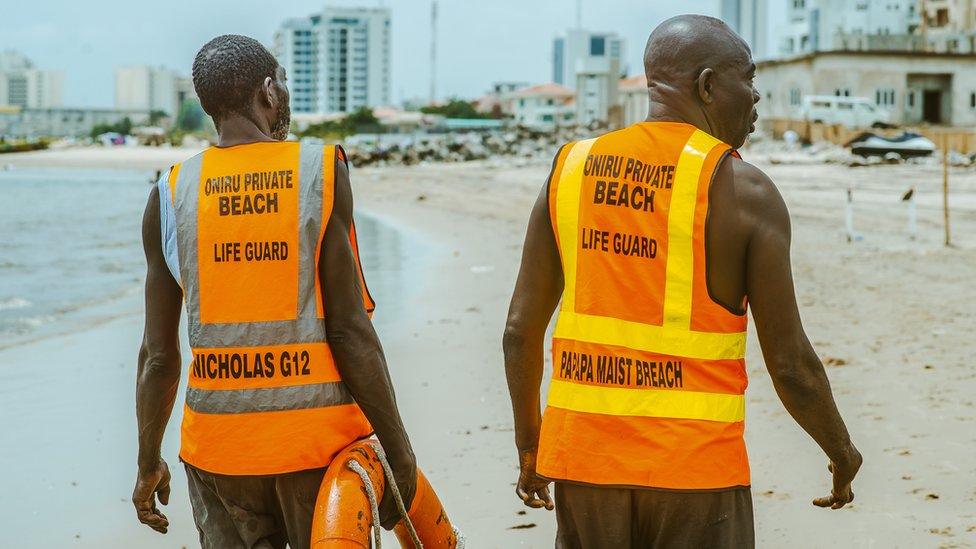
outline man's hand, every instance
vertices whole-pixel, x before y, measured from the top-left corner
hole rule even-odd
[[[402,519],[393,497],[391,484],[395,481],[406,510],[409,511],[416,493],[418,478],[416,460],[411,455],[410,458],[402,460],[402,463],[391,463],[394,479],[387,479],[388,485],[379,504],[380,522],[382,527],[387,530],[393,529]]]
[[[132,497],[132,501],[134,505],[140,522],[163,534],[167,532],[169,523],[167,517],[156,507],[156,495],[161,504],[167,505],[170,493],[170,473],[167,465],[164,460],[160,460],[156,466],[144,469],[140,467]]]
[[[536,452],[521,452],[520,457],[520,472],[516,488],[516,493],[526,506],[533,508],[545,508],[552,511],[554,507],[553,501],[549,493],[549,481],[539,476],[536,472]]]
[[[842,460],[829,462],[828,469],[833,475],[833,487],[830,495],[814,499],[812,503],[816,506],[826,508],[839,509],[855,500],[851,485],[863,461],[861,454],[852,446]]]

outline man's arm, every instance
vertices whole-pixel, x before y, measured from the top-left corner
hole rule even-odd
[[[745,194],[748,222],[753,228],[746,250],[746,288],[765,362],[777,393],[787,410],[802,428],[812,437],[828,456],[833,477],[832,494],[814,500],[814,505],[837,509],[854,500],[851,484],[862,462],[861,455],[854,446],[836,406],[823,365],[804,332],[796,302],[790,255],[791,228],[788,210],[779,192],[765,174],[744,162],[737,161],[736,178],[745,178],[750,190]]]
[[[558,249],[549,219],[547,184],[540,194],[531,213],[524,245],[521,265],[510,307],[503,340],[506,374],[513,407],[516,441],[520,464],[520,472],[516,492],[527,506],[535,508],[545,507],[552,510],[553,503],[548,491],[548,482],[536,475],[536,460],[541,422],[540,401],[540,386],[543,374],[544,341],[548,325],[562,293],[564,281]]]
[[[353,198],[346,164],[337,158],[333,212],[327,225],[319,266],[324,305],[327,337],[341,377],[372,426],[388,458],[405,505],[409,509],[416,489],[417,469],[415,457],[397,408],[393,387],[381,345],[363,302],[358,267],[350,241],[350,229],[353,217]],[[387,490],[381,506],[381,522],[386,529],[392,528],[399,519]]]
[[[182,302],[182,291],[165,264],[161,243],[158,188],[154,188],[150,195],[143,218],[142,233],[147,266],[145,293],[146,316],[143,341],[139,352],[136,394],[136,408],[139,433],[138,476],[132,498],[139,520],[159,532],[166,533],[169,519],[156,507],[156,496],[163,505],[168,505],[170,473],[160,451],[161,441],[175,400],[181,372],[179,338],[179,325]]]

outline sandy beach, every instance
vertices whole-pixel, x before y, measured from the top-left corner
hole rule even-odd
[[[852,168],[836,165],[789,165],[746,152],[779,186],[792,213],[794,273],[806,331],[825,363],[839,406],[865,462],[854,488],[858,498],[851,507],[832,512],[814,508],[809,500],[830,490],[825,456],[788,416],[774,393],[753,333],[750,338],[747,436],[752,466],[757,536],[759,547],[976,547],[976,362],[972,357],[976,307],[976,170],[951,170],[953,248],[942,247],[941,167],[904,165]],[[411,243],[397,247],[400,257],[383,265],[384,276],[400,282],[383,286],[376,317],[403,414],[422,468],[428,473],[454,522],[468,535],[469,547],[551,547],[555,526],[552,513],[525,509],[514,495],[516,464],[510,409],[502,366],[501,334],[517,268],[528,212],[546,177],[550,160],[499,159],[469,163],[352,170],[358,209],[385,225],[382,255],[393,231]],[[141,295],[129,292],[109,304],[115,315],[68,332],[0,347],[0,411],[7,422],[0,434],[1,490],[0,547],[194,547],[196,543],[178,452],[178,410],[171,421],[162,450],[174,474],[170,533],[163,537],[137,523],[129,500],[135,471],[134,381],[136,352],[141,335]],[[187,157],[193,151],[130,149],[73,149],[1,156],[0,167],[12,165],[11,173],[33,166],[156,170]],[[919,237],[909,240],[903,192],[917,188]],[[845,192],[854,187],[856,241],[848,243],[843,232]],[[139,217],[143,203],[131,210]]]

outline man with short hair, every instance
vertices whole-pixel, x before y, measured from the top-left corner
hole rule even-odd
[[[526,505],[556,510],[558,548],[682,547],[753,547],[754,535],[749,469],[744,440],[746,311],[751,307],[765,361],[777,392],[789,412],[828,455],[834,482],[830,495],[813,500],[814,505],[839,509],[854,499],[851,483],[862,461],[836,408],[822,364],[804,333],[796,303],[790,263],[790,219],[784,201],[768,177],[735,153],[754,129],[759,95],[752,84],[756,68],[746,43],[718,19],[688,14],[667,20],[651,33],[644,56],[650,104],[647,121],[596,138],[567,144],[557,153],[550,176],[532,211],[504,338],[506,372],[513,404],[520,469],[516,492]],[[553,372],[544,416],[539,412],[544,340],[551,315],[561,301],[552,341]],[[547,491],[555,480],[555,503]]]
[[[397,485],[408,509],[416,487],[416,460],[400,418],[383,353],[369,317],[373,307],[359,263],[352,213],[352,196],[345,157],[340,147],[283,142],[289,131],[289,97],[284,70],[258,41],[244,36],[226,35],[212,39],[199,51],[193,64],[193,83],[203,108],[213,119],[219,135],[218,144],[171,168],[150,194],[143,221],[143,238],[147,262],[145,335],[139,356],[136,401],[139,430],[138,476],[132,498],[140,521],[163,534],[170,524],[155,503],[168,504],[170,473],[160,454],[161,439],[175,399],[180,376],[179,330],[181,301],[185,299],[192,357],[183,416],[180,459],[185,463],[193,512],[203,548],[309,547],[313,507],[325,469],[336,454],[350,443],[375,433],[389,458]],[[383,497],[380,521],[389,529],[397,522],[393,498]]]

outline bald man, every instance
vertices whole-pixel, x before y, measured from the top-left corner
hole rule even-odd
[[[556,155],[551,174],[532,211],[504,337],[505,367],[513,405],[520,470],[516,493],[528,507],[556,509],[558,547],[753,547],[754,533],[748,460],[743,438],[747,309],[751,308],[767,368],[783,405],[828,456],[834,484],[829,495],[812,500],[815,506],[838,509],[854,500],[851,484],[862,462],[836,407],[823,366],[805,334],[797,308],[790,264],[790,216],[771,179],[736,153],[754,129],[759,97],[753,85],[755,68],[748,45],[719,19],[687,14],[665,21],[651,33],[644,56],[650,107],[646,121],[593,139],[565,144]],[[561,302],[552,340],[553,371],[544,415],[539,413],[544,341],[551,315]],[[549,482],[555,482],[555,502],[548,492]]]

